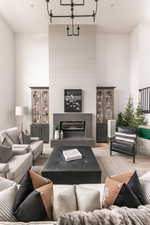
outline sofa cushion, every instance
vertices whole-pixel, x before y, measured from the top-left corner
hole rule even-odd
[[[0,192],[14,185],[15,184],[17,184],[15,182],[2,177],[0,177]]]
[[[30,151],[30,145],[20,144],[13,144],[12,149],[13,154],[15,155],[19,155],[27,153]]]
[[[82,187],[79,186],[81,185],[76,185],[76,192],[77,204],[78,210],[89,212],[89,211],[93,211],[97,209],[100,209],[101,208],[100,201],[100,192],[96,190],[88,188]]]
[[[31,153],[27,153],[27,154],[20,155],[16,155],[11,158],[8,163],[9,165],[9,170],[7,174],[7,178],[11,180],[15,180],[16,182],[20,182],[21,177],[22,179],[23,174],[25,174],[27,170],[31,167],[32,163],[32,155]]]
[[[9,170],[9,164],[7,163],[0,163],[0,176],[5,176],[6,174]]]
[[[53,183],[51,181],[43,177],[31,170],[29,170],[25,175],[22,180],[20,184],[20,187],[15,200],[14,205],[14,212],[16,211],[19,206],[27,197],[31,192],[40,187],[49,183]]]
[[[33,142],[30,144],[30,148],[31,150],[30,151],[32,152],[34,161],[42,152],[43,150],[43,141],[41,140],[42,141],[37,141]]]
[[[18,189],[16,184],[15,184],[10,187],[0,192],[0,221],[8,221],[12,222],[16,221],[16,219],[13,214],[13,205]]]
[[[78,186],[90,189],[99,191],[100,195],[99,198],[100,196],[100,208],[102,208],[103,201],[104,191],[105,184],[81,184]]]
[[[48,220],[48,217],[51,221],[52,209],[52,199],[53,193],[52,189],[53,187],[52,183],[50,183],[48,184],[43,186],[35,190],[29,194],[26,198],[19,206],[15,214],[18,220],[24,222],[37,221]]]
[[[63,215],[63,214],[77,210],[77,205],[75,193],[75,187],[72,185],[54,185],[53,188],[54,197],[53,206],[53,219],[56,220],[60,217],[59,216]]]
[[[6,163],[12,158],[13,154],[11,147],[3,146],[5,145],[0,145],[0,163]]]

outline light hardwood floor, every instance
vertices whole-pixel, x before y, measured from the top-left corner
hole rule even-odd
[[[127,165],[131,165],[129,166],[133,168],[133,170],[137,170],[140,174],[142,174],[148,171],[150,171],[150,158],[149,156],[139,155],[136,156],[136,160],[135,164],[133,164],[132,157],[125,155],[117,153],[114,152],[112,158],[114,162],[116,159],[116,164],[117,162],[118,156],[125,162],[127,162]],[[43,154],[35,163],[35,170],[40,171],[42,168],[48,157],[51,153],[52,149],[50,148],[48,144],[44,144],[44,149]],[[109,152],[109,145],[107,144],[100,144],[93,148],[94,155],[95,153],[96,158],[105,157],[110,157]]]

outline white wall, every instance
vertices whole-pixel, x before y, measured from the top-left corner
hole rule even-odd
[[[130,49],[131,55],[130,64],[131,90],[132,96],[134,99],[134,101],[137,105],[138,101],[138,97],[139,89],[144,88],[150,86],[150,38],[150,24],[141,24],[133,30],[130,35]],[[150,123],[150,115],[146,115],[149,125]]]
[[[99,27],[97,27],[96,40],[97,52],[96,50],[97,58],[96,56],[97,62],[97,85],[102,86],[112,86],[116,87],[115,92],[115,117],[117,116],[118,112],[119,112],[125,109],[124,108],[128,100],[130,94],[129,85],[129,36],[125,34],[119,35],[115,34],[104,33],[100,31]]]
[[[30,34],[24,33],[18,33],[15,35],[16,43],[16,104],[18,105],[27,106],[28,108],[28,114],[24,118],[25,129],[28,129],[31,123],[31,91],[30,87],[40,86],[49,86],[49,67],[48,38],[48,34],[38,34],[40,33],[35,34],[29,33]]]
[[[11,127],[15,125],[15,117],[14,113],[15,107],[15,46],[14,35],[10,28],[2,18],[0,16],[0,77],[1,79],[0,86],[0,130]]]
[[[52,114],[64,112],[64,89],[71,88],[78,88],[83,90],[83,112],[89,113],[93,113],[94,120],[93,121],[93,135],[95,136],[95,130],[96,121],[95,123],[96,111],[96,31],[95,26],[91,25],[81,25],[81,33],[80,37],[67,37],[65,33],[65,25],[51,25],[50,28],[50,117],[51,125],[52,123]],[[51,136],[52,134],[52,128],[51,130]]]

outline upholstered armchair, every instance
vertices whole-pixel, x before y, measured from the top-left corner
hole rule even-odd
[[[129,155],[133,157],[133,163],[135,163],[136,149],[136,134],[132,134],[117,132],[115,132],[115,135],[112,139],[111,137],[110,144],[110,155],[112,155],[112,151],[117,152]]]

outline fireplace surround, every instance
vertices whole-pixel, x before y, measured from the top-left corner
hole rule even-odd
[[[64,137],[65,138],[57,140],[53,139],[51,141],[51,147],[60,146],[58,145],[69,146],[91,146],[91,147],[95,146],[95,139],[93,138],[92,131],[92,117],[94,116],[90,113],[57,113],[53,114],[53,127],[59,127],[62,131],[63,129]]]

